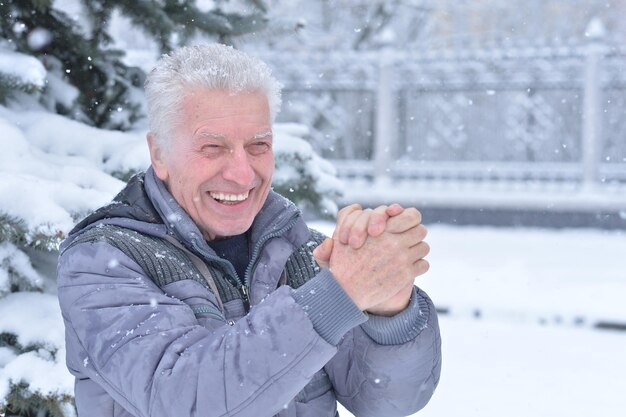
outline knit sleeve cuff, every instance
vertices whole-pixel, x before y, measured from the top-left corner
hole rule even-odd
[[[428,319],[431,312],[431,306],[426,298],[417,287],[414,287],[409,305],[402,312],[390,317],[369,314],[369,320],[361,325],[361,329],[377,343],[383,345],[399,345],[410,341],[417,337],[424,328],[426,328]]]
[[[300,287],[292,291],[292,296],[305,311],[319,335],[332,345],[337,345],[343,336],[351,329],[367,321],[368,316],[359,309],[339,284],[328,269],[322,269],[316,276]]]

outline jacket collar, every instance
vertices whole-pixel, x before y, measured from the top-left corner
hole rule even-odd
[[[71,237],[76,235],[96,223],[111,219],[122,218],[146,223],[157,224],[163,223],[153,205],[147,197],[144,187],[144,173],[140,173],[133,176],[122,190],[113,198],[112,202],[96,210],[84,218],[69,232],[68,236]]]

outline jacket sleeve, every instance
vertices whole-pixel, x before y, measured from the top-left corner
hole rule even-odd
[[[441,342],[436,312],[433,304],[424,292],[415,287],[408,307],[393,317],[370,315],[367,321],[349,331],[338,344],[338,352],[324,367],[332,382],[338,400],[357,417],[378,416],[392,417],[411,415],[424,407],[431,397],[438,383],[441,367]],[[299,291],[306,292],[311,283],[306,283]]]
[[[215,326],[200,326],[190,306],[175,298],[169,297],[150,280],[136,263],[116,248],[104,242],[78,244],[64,252],[59,260],[58,279],[58,293],[66,329],[67,365],[76,376],[89,378],[104,388],[114,399],[135,416],[259,416],[259,409],[269,415],[275,414],[305,386],[313,375],[325,365],[337,351],[336,346],[327,342],[315,329],[305,310],[295,300],[289,287],[280,287],[231,327],[224,321],[214,320]],[[340,325],[347,330],[364,321],[350,316]]]

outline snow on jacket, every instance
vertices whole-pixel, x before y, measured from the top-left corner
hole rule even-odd
[[[171,196],[151,168],[146,174],[135,177],[110,205],[103,207],[77,225],[62,245],[58,269],[58,293],[66,331],[67,366],[76,379],[75,396],[79,417],[145,417],[228,416],[337,417],[337,399],[356,416],[403,416],[413,414],[427,403],[437,385],[440,371],[440,339],[435,309],[426,294],[415,287],[409,307],[392,318],[361,313],[327,269],[319,269],[309,251],[316,243],[294,204],[272,192],[251,227],[252,258],[245,277],[237,277],[232,264],[213,253],[195,224]],[[145,239],[175,239],[210,269],[227,300],[215,296],[215,284],[210,286],[197,279],[179,279],[162,286],[144,270],[151,264],[163,275],[157,261],[173,256],[173,252],[135,253],[109,239],[79,240],[95,227],[119,234],[119,242]],[[283,285],[286,261],[298,250],[308,256],[316,272],[301,286]],[[242,293],[248,293],[250,310]],[[134,259],[142,260],[144,269]]]

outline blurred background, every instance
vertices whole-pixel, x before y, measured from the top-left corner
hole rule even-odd
[[[626,411],[626,257],[626,0],[528,0],[520,3],[501,0],[188,0],[132,1],[110,0],[3,0],[0,4],[0,214],[0,410],[14,416],[73,416],[73,381],[65,369],[62,323],[55,296],[55,263],[58,245],[79,218],[113,198],[131,175],[150,164],[144,139],[147,128],[142,88],[145,77],[160,55],[178,46],[210,42],[228,43],[264,60],[284,86],[282,110],[275,126],[277,166],[274,188],[297,202],[315,227],[331,235],[337,207],[355,202],[368,206],[394,202],[419,208],[429,229],[431,271],[415,281],[431,295],[439,311],[443,343],[443,370],[439,388],[421,416],[622,416]],[[341,407],[341,417],[352,415]]]

